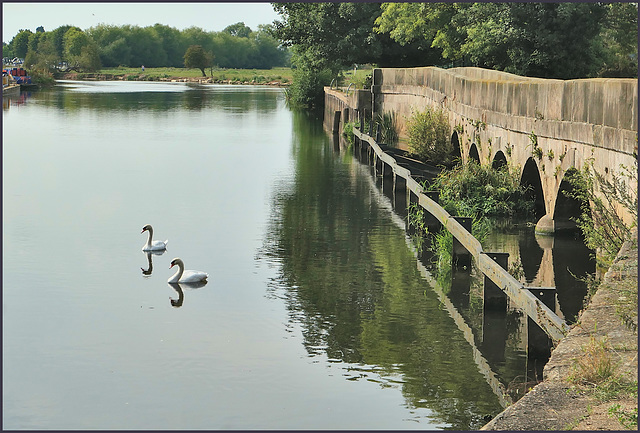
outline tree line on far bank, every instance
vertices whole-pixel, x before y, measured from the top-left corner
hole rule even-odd
[[[85,30],[69,25],[62,26],[52,31],[47,31],[42,27],[38,27],[35,32],[20,30],[8,44],[3,42],[3,58],[24,58],[26,67],[41,70],[52,71],[63,63],[69,68],[85,72],[92,72],[101,68],[122,66],[129,67],[184,67],[187,50],[193,46],[200,46],[209,56],[210,62],[207,66],[216,66],[221,68],[262,69],[288,65],[288,53],[271,34],[269,25],[262,25],[255,31],[240,22],[229,26],[220,32],[208,32],[196,26],[181,30],[161,24],[145,27],[128,25],[120,26],[102,24]]]

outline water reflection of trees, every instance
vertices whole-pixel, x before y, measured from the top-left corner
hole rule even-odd
[[[362,365],[362,369],[352,370],[351,379],[365,378],[378,381],[384,386],[400,386],[410,408],[430,408],[434,422],[447,424],[457,429],[477,428],[484,424],[484,415],[495,415],[500,409],[498,401],[474,362],[471,348],[416,269],[415,258],[406,246],[403,232],[389,221],[389,216],[373,200],[370,181],[348,169],[331,151],[320,125],[296,114],[294,122],[295,183],[274,196],[275,217],[264,253],[279,265],[280,274],[271,293],[285,298],[292,320],[301,326],[305,346],[310,356],[325,353],[330,360]],[[398,385],[399,374],[403,377]]]
[[[36,97],[42,104],[73,112],[77,110],[88,109],[99,111],[117,111],[126,112],[142,110],[165,112],[178,108],[196,111],[207,109],[217,109],[237,113],[257,112],[261,113],[272,112],[276,110],[281,91],[277,88],[267,92],[263,87],[254,89],[248,86],[238,92],[238,86],[234,86],[235,91],[231,92],[229,86],[205,85],[188,86],[176,83],[176,91],[167,91],[164,87],[162,91],[150,91],[151,87],[144,91],[144,98],[140,98],[140,92],[133,91],[127,92],[114,91],[90,92],[80,92],[67,89],[61,86],[37,92]],[[146,86],[153,86],[153,83],[144,83]],[[166,88],[168,83],[162,83]]]

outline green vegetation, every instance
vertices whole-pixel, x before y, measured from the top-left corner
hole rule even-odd
[[[202,76],[206,77],[205,68],[210,68],[213,64],[213,59],[214,57],[212,53],[205,51],[201,45],[191,45],[187,50],[184,56],[184,64],[186,68],[194,68],[198,69],[202,72]]]
[[[190,46],[201,46],[204,52],[215,56],[215,66],[222,68],[265,69],[288,65],[288,53],[271,34],[272,29],[270,25],[259,26],[258,31],[253,31],[242,23],[237,23],[220,32],[207,32],[194,26],[181,31],[161,24],[145,27],[127,25],[117,26],[103,24],[84,30],[74,26],[62,26],[48,33],[41,26],[34,33],[29,30],[21,30],[8,44],[3,42],[3,57],[17,57],[25,59],[25,67],[30,70],[36,69],[56,72],[59,68],[81,72],[94,72],[103,67],[133,66],[138,67],[182,67],[185,61],[184,56]]]
[[[629,411],[625,411],[619,404],[614,404],[609,408],[608,412],[610,416],[615,416],[623,427],[630,430],[637,430],[638,422],[638,408],[636,407]]]
[[[635,171],[621,165],[618,175],[612,169],[609,180],[595,170],[593,166],[593,159],[586,163],[581,171],[569,170],[564,177],[570,184],[572,188],[564,193],[580,202],[582,213],[575,221],[584,235],[586,245],[596,252],[596,258],[599,265],[607,269],[624,243],[629,237],[632,229],[637,223],[637,190],[626,185],[637,185],[637,161]],[[626,223],[620,214],[617,208],[625,208],[633,217],[632,223]]]
[[[434,264],[436,277],[440,283],[446,286],[443,282],[448,280],[451,275],[451,266],[453,258],[453,235],[446,229],[433,234],[430,248],[434,255]],[[471,234],[482,244],[491,231],[492,223],[488,218],[478,217],[473,217],[471,225]]]
[[[348,144],[353,144],[354,142],[354,133],[353,131],[354,127],[358,127],[359,125],[355,122],[346,122],[343,126],[342,136],[350,143]]]
[[[322,84],[327,85],[343,70],[352,69],[354,64],[375,64],[381,67],[401,67],[437,65],[454,66],[475,66],[504,71],[526,76],[566,79],[612,76],[637,78],[637,3],[606,3],[423,3],[278,3],[273,6],[282,18],[276,22],[273,34],[286,46],[294,47],[292,62],[297,67],[313,71],[330,71],[330,78]],[[314,99],[301,90],[298,94],[308,101]],[[580,27],[580,32],[575,31],[576,22]],[[312,91],[313,87],[308,86],[303,90]]]
[[[443,59],[458,66],[470,65],[505,71],[526,76],[567,79],[601,76],[637,77],[637,3],[477,3],[383,3],[381,16],[376,19],[376,31],[387,34],[400,43],[419,43],[423,49],[440,50]],[[580,24],[580,31],[575,31],[576,22]]]
[[[637,398],[638,382],[626,379],[621,373],[619,366],[613,359],[613,350],[606,337],[598,340],[593,335],[584,347],[581,356],[575,359],[572,371],[568,377],[568,381],[586,390],[597,399],[604,402],[612,401],[618,398],[627,396]],[[613,404],[608,411],[610,416],[615,416],[624,427],[631,429],[637,429],[637,408],[626,411],[618,404]]]
[[[281,18],[272,25],[261,25],[254,31],[241,22],[230,25],[221,32],[207,32],[197,26],[181,30],[160,24],[145,27],[100,25],[84,30],[68,25],[48,32],[39,26],[36,31],[22,30],[8,43],[3,42],[3,57],[30,57],[26,65],[52,72],[63,61],[76,71],[93,72],[101,67],[181,67],[188,46],[198,45],[215,56],[217,68],[266,69],[290,64],[299,70],[289,96],[294,105],[313,108],[321,105],[322,88],[344,71],[353,70],[355,65],[375,65],[379,67],[406,67],[436,65],[451,66],[476,66],[541,78],[637,77],[637,3],[565,3],[381,3],[312,2],[308,3],[272,3]],[[366,88],[371,77],[356,74],[351,80],[361,88]],[[576,22],[581,31],[575,31]],[[67,45],[75,47],[70,52]]]
[[[572,168],[566,173],[565,178],[572,188],[564,193],[581,202],[582,213],[576,221],[585,238],[585,244],[596,252],[597,264],[605,269],[609,268],[618,254],[623,244],[630,236],[631,230],[637,223],[637,190],[627,185],[637,185],[637,165],[633,171],[621,164],[619,173],[610,172],[610,180],[595,170],[592,158],[580,172]],[[592,336],[581,357],[575,360],[574,369],[568,380],[576,384],[587,388],[592,395],[601,401],[612,401],[623,396],[637,397],[637,381],[630,381],[622,377],[617,364],[612,360],[615,351],[605,339],[597,340]],[[621,278],[614,283],[618,297],[614,302],[617,314],[625,325],[637,333],[637,306],[638,296],[636,279]],[[616,403],[609,407],[609,415],[616,418],[625,428],[637,430],[637,407],[627,411]],[[588,276],[588,285],[587,303],[599,287],[601,281],[592,276]],[[631,223],[626,223],[620,215],[620,209],[626,209],[633,217]],[[622,274],[626,272],[623,268],[619,270]]]
[[[465,165],[459,165],[450,170],[443,170],[430,185],[424,185],[425,190],[439,191],[439,204],[451,215],[472,218],[472,235],[482,244],[495,225],[497,218],[532,215],[534,203],[525,197],[525,190],[519,183],[518,171],[510,166],[495,171],[489,164],[484,166],[472,161]],[[432,236],[430,249],[434,254],[434,264],[436,276],[439,280],[448,278],[451,271],[453,237],[448,230],[441,230],[434,234],[428,233],[424,218],[425,211],[418,204],[411,204],[408,210],[408,222],[416,231],[414,241],[419,251],[422,247],[422,238],[427,235]],[[509,272],[516,278],[520,278],[523,273],[522,264],[518,262],[510,267]]]
[[[290,106],[298,108],[318,109],[324,105],[324,86],[329,84],[332,76],[331,71],[327,69],[321,71],[317,71],[303,67],[293,68],[293,80],[292,84],[286,91],[286,98]]]
[[[372,81],[372,76],[373,68],[370,64],[366,68],[362,69],[356,69],[355,73],[350,69],[345,71],[341,74],[341,78],[343,82],[343,86],[347,87],[352,83],[356,89],[370,89]]]
[[[93,73],[78,73],[78,79],[87,76],[103,75],[121,79],[147,81],[156,81],[174,79],[197,79],[202,77],[201,71],[195,69],[175,68],[171,67],[165,68],[145,68],[144,72],[139,68],[118,67],[120,68],[105,68]],[[212,81],[217,82],[244,83],[261,83],[278,82],[284,84],[290,83],[293,75],[290,68],[281,67],[268,70],[252,69],[225,69],[213,68],[207,71]]]
[[[633,279],[627,279],[622,281],[617,281],[616,286],[617,292],[619,296],[615,303],[616,313],[628,328],[637,333],[637,325],[636,325],[638,310],[638,290],[637,281]]]
[[[459,216],[501,218],[532,215],[534,203],[526,198],[525,189],[520,185],[518,172],[515,168],[506,166],[496,171],[489,165],[482,165],[470,160],[468,164],[455,166],[452,170],[442,171],[436,178],[430,188],[439,191],[440,205],[450,214]]]
[[[374,64],[382,67],[415,65],[425,62],[432,64],[438,60],[439,56],[437,52],[419,50],[416,43],[402,46],[387,36],[377,33],[373,29],[375,20],[381,13],[380,4],[372,3],[311,2],[313,3],[275,3],[274,8],[282,18],[274,23],[274,34],[286,47],[292,47],[292,65],[296,68],[305,71],[301,81],[296,75],[291,90],[292,103],[314,109],[323,100],[309,93],[319,90],[322,95],[322,86],[327,86],[345,70],[353,70],[354,65]],[[319,85],[309,85],[315,81],[319,81]],[[366,85],[366,76],[361,85]],[[315,80],[308,75],[318,76]]]
[[[55,80],[54,76],[50,72],[38,70],[30,71],[30,75],[33,83],[37,83],[40,86],[51,86],[55,85]]]
[[[381,137],[380,142],[386,145],[392,146],[396,144],[398,140],[398,135],[396,129],[395,118],[393,113],[383,113],[377,115],[374,121],[373,128],[375,132],[380,125],[380,131]],[[344,123],[342,134],[350,144],[353,144],[354,138],[353,128],[355,127],[360,128],[360,122],[352,121]],[[363,132],[368,132],[369,122],[365,120],[364,128]]]
[[[573,383],[582,384],[590,384],[595,385],[603,383],[614,376],[615,367],[612,358],[609,344],[605,338],[598,340],[593,336],[591,336],[589,343],[583,347],[583,353],[581,357],[575,359],[572,373],[568,376],[568,380]]]
[[[380,141],[386,145],[393,146],[397,144],[399,137],[397,132],[397,128],[395,114],[392,112],[384,112],[377,115],[375,120],[374,127],[375,129],[380,124],[380,130],[381,134]]]
[[[450,139],[451,133],[451,128],[447,117],[443,110],[427,108],[423,111],[414,112],[407,122],[408,140],[408,147],[412,154],[418,159],[423,161],[446,166],[451,164],[452,158],[451,154],[453,149]]]

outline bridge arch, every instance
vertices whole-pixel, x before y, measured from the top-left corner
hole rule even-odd
[[[530,157],[527,160],[522,171],[520,183],[526,190],[525,196],[528,198],[533,199],[535,204],[534,209],[536,221],[546,215],[546,210],[544,193],[540,173],[534,159]]]
[[[585,203],[577,199],[570,196],[570,194],[574,189],[572,185],[567,179],[570,175],[579,172],[575,167],[571,167],[564,175],[557,192],[553,215],[554,225],[555,231],[564,230],[571,230],[577,227],[574,219],[580,216],[583,208],[589,209],[589,203]]]
[[[458,133],[457,131],[454,131],[451,138],[452,149],[452,153],[451,153],[454,160],[456,160],[460,162],[462,161],[462,154]]]
[[[469,149],[468,161],[466,162],[476,161],[479,165],[480,163],[480,158],[479,154],[478,149],[475,143],[473,143]]]
[[[495,170],[499,170],[506,167],[507,165],[507,160],[505,154],[500,150],[498,150],[493,158],[492,167]]]

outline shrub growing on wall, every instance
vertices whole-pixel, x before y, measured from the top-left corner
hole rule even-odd
[[[608,268],[613,262],[624,242],[630,237],[632,228],[637,225],[638,206],[637,197],[637,188],[627,185],[637,185],[637,161],[635,161],[635,167],[631,168],[621,165],[620,170],[617,174],[612,170],[610,176],[610,180],[594,169],[594,159],[589,159],[581,171],[573,170],[568,171],[565,177],[573,189],[564,192],[567,196],[572,197],[582,203],[581,215],[575,220],[585,237],[585,242],[588,247],[596,251],[596,258],[600,266]],[[633,217],[631,222],[625,222],[621,213],[622,209],[626,209]]]
[[[517,169],[507,166],[496,171],[489,165],[481,165],[471,160],[468,164],[460,165],[450,170],[442,171],[436,178],[430,188],[439,191],[439,203],[450,214],[461,216],[498,218],[518,216],[527,216],[533,213],[534,203],[526,197],[525,188],[519,182],[519,173]]]
[[[433,163],[439,165],[449,165],[451,161],[451,155],[453,147],[450,141],[451,133],[451,128],[448,119],[443,110],[427,108],[424,112],[415,112],[407,122],[408,140],[408,146],[411,153],[417,158],[423,161]]]

